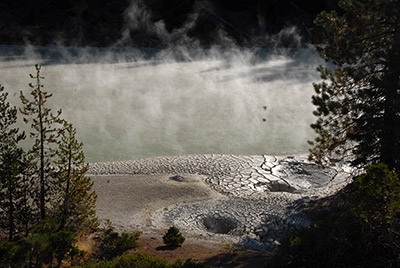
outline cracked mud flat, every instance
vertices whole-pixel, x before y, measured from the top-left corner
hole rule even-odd
[[[140,230],[148,234],[159,234],[174,225],[181,229],[184,235],[190,239],[203,240],[227,243],[237,243],[251,249],[272,250],[285,233],[299,227],[306,226],[310,223],[302,211],[309,201],[332,194],[345,186],[349,181],[351,170],[347,167],[335,167],[323,170],[308,161],[306,156],[269,156],[265,155],[253,156],[218,155],[186,155],[188,156],[158,157],[135,160],[91,164],[88,174],[94,181],[94,190],[98,193],[97,214],[101,222],[110,219],[117,231],[126,232]]]

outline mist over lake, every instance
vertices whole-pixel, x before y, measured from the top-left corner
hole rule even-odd
[[[30,73],[35,73],[34,64],[42,64],[44,90],[54,94],[47,105],[55,109],[62,108],[64,117],[77,127],[79,139],[83,141],[86,157],[89,162],[133,159],[154,156],[193,154],[291,154],[306,153],[308,149],[307,140],[312,138],[313,132],[309,126],[314,120],[311,98],[313,91],[312,82],[320,80],[315,69],[322,61],[313,49],[202,49],[195,50],[177,49],[171,50],[62,47],[50,46],[44,47],[0,46],[0,82],[10,94],[10,100],[13,105],[20,106],[19,91],[29,94]],[[24,127],[21,121],[18,126]]]

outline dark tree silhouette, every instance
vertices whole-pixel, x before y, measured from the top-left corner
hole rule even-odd
[[[50,165],[52,157],[54,157],[54,149],[52,146],[56,141],[58,129],[55,125],[62,122],[60,118],[61,110],[57,111],[56,116],[52,113],[51,109],[46,106],[46,101],[53,95],[42,90],[43,86],[41,80],[45,78],[40,75],[41,66],[36,65],[36,76],[30,75],[31,78],[35,80],[36,84],[34,85],[30,82],[32,100],[29,100],[21,91],[20,96],[22,102],[24,106],[20,111],[25,117],[24,119],[25,123],[31,122],[32,131],[29,135],[36,140],[30,152],[31,160],[36,166],[35,170],[38,181],[38,196],[37,201],[39,205],[40,215],[42,220],[46,218],[46,204],[48,201],[50,184],[49,180],[51,169]]]
[[[342,0],[338,2],[343,11],[343,15],[339,15],[336,11],[328,12],[323,12],[315,19],[315,24],[320,27],[318,32],[313,36],[323,45],[317,45],[318,52],[325,60],[335,64],[335,69],[320,66],[317,70],[321,73],[322,82],[314,84],[316,94],[313,98],[313,103],[318,107],[314,113],[319,119],[311,126],[318,135],[312,145],[310,157],[322,165],[330,164],[335,160],[348,157],[354,166],[364,167],[368,165],[383,162],[396,171],[400,172],[400,29],[400,0],[366,0],[362,1],[350,0]]]
[[[12,242],[16,230],[17,220],[22,216],[18,214],[23,212],[24,202],[27,202],[24,198],[24,183],[22,174],[23,174],[25,165],[24,162],[24,151],[19,147],[18,143],[25,138],[25,134],[20,132],[18,129],[13,127],[17,120],[17,107],[11,107],[7,99],[8,92],[4,92],[4,87],[0,86],[0,212],[1,218],[0,223],[8,229],[8,240]]]

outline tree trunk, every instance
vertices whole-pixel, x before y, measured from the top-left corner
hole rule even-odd
[[[68,159],[67,176],[67,180],[65,192],[65,196],[64,200],[61,224],[60,225],[59,230],[62,230],[65,226],[67,217],[68,217],[69,196],[70,184],[71,177],[72,159],[72,127],[70,124],[67,129],[69,133],[68,155]]]
[[[40,210],[41,220],[45,219],[46,215],[45,204],[45,193],[46,189],[45,188],[44,167],[44,139],[43,118],[42,111],[43,99],[40,81],[40,69],[38,69],[37,74],[37,84],[39,99],[39,103],[38,107],[39,111],[40,135],[40,202]]]
[[[15,228],[14,223],[14,210],[13,193],[15,190],[13,186],[12,188],[12,175],[10,174],[9,173],[7,177],[8,183],[8,188],[9,194],[8,192],[9,210],[9,227],[9,241],[12,241],[14,237]]]

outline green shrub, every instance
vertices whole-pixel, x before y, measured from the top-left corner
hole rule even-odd
[[[61,265],[62,262],[68,259],[73,263],[75,262],[76,258],[83,255],[83,251],[74,246],[76,240],[74,234],[70,231],[57,231],[55,223],[48,220],[34,226],[33,225],[32,232],[28,236],[12,242],[0,242],[0,267],[26,267],[30,266],[41,267],[47,265]]]
[[[18,267],[22,267],[24,263],[27,256],[26,249],[21,246],[20,246],[15,242],[4,241],[0,241],[0,268]]]
[[[172,246],[178,246],[182,244],[185,240],[185,239],[177,227],[173,226],[171,226],[162,238],[164,243],[164,244]]]
[[[383,164],[379,164],[377,165],[373,165],[366,168],[366,173],[360,176],[356,180],[358,183],[358,190],[351,195],[351,199],[354,204],[354,211],[356,215],[362,219],[365,224],[378,226],[385,225],[385,228],[393,224],[398,226],[398,221],[400,214],[400,182],[397,174],[389,170],[387,166]]]
[[[196,263],[194,262],[190,259],[188,259],[184,261],[181,259],[179,259],[174,262],[175,263],[170,264],[169,268],[204,268],[208,267],[203,264]]]
[[[115,265],[116,263],[116,268],[128,267],[143,268],[161,268],[168,267],[168,263],[166,260],[148,255],[149,254],[138,252],[134,252],[136,253],[123,255],[116,260]]]
[[[149,254],[140,252],[136,252],[132,254],[125,254],[110,261],[105,261],[94,264],[88,264],[81,266],[77,266],[74,268],[205,268],[205,266],[201,264],[197,264],[190,260],[183,261],[179,259],[173,263],[169,263],[165,260],[161,258],[150,256]]]
[[[142,233],[138,231],[131,233],[122,233],[121,235],[113,230],[113,229],[110,225],[99,238],[99,246],[96,255],[101,259],[106,260],[110,260],[113,258],[121,255],[130,249],[133,249],[139,246],[138,238]]]
[[[357,178],[358,188],[351,196],[351,200],[354,205],[353,212],[358,218],[362,226],[365,239],[365,247],[374,249],[374,253],[377,253],[381,258],[389,261],[388,266],[394,263],[400,266],[400,245],[398,242],[400,239],[400,181],[398,175],[389,169],[387,165],[383,164],[379,164],[370,166],[366,168],[366,173]]]
[[[314,226],[300,230],[286,237],[282,242],[276,253],[268,261],[266,267],[270,268],[295,267],[349,267],[356,266],[360,257],[365,254],[361,249],[359,253],[353,245],[363,243],[360,241],[360,227],[355,217],[349,213],[347,216],[339,219],[334,217],[328,218]]]
[[[46,220],[33,227],[33,232],[21,242],[24,247],[28,249],[28,259],[33,260],[36,265],[39,266],[45,264],[53,264],[55,260],[60,265],[62,261],[69,258],[73,261],[75,253],[81,251],[74,246],[76,239],[72,231],[57,231],[55,223],[49,220]]]

